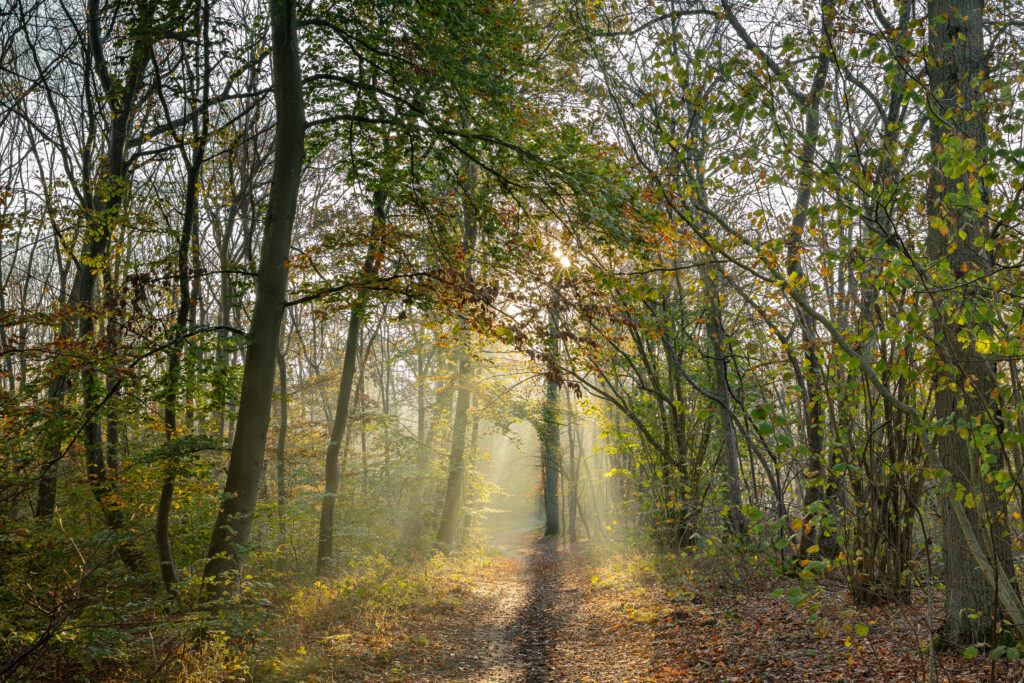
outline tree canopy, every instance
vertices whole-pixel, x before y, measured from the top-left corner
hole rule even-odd
[[[111,664],[171,671],[132,625],[166,613],[159,645],[216,641],[229,650],[273,612],[276,591],[344,578],[364,558],[460,557],[518,524],[572,540],[628,542],[665,555],[743,557],[792,582],[779,593],[814,618],[832,578],[857,606],[942,601],[921,638],[932,678],[941,652],[1019,659],[1024,635],[1020,584],[1024,463],[1022,213],[1024,186],[1024,29],[1013,1],[941,0],[847,3],[801,0],[383,1],[7,0],[0,25],[0,643],[0,678],[29,676],[63,660],[83,679]]]

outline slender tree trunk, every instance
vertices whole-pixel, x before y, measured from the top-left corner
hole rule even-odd
[[[553,306],[549,313],[549,349],[551,368],[547,373],[545,389],[545,399],[542,407],[540,431],[543,495],[545,518],[545,536],[551,536],[560,534],[558,490],[560,462],[559,424],[557,414],[558,387],[554,374],[553,365],[557,363],[558,349],[558,323],[556,310],[559,304],[559,291],[556,284]]]
[[[340,482],[339,455],[340,448],[345,439],[358,351],[360,328],[365,307],[366,297],[360,293],[351,311],[342,366],[342,372],[336,404],[330,440],[327,450],[325,466],[326,476],[325,492],[322,500],[317,551],[317,573],[322,575],[328,570],[333,557],[334,513]],[[386,193],[382,190],[376,190],[373,195],[374,211],[374,242],[381,241],[386,225]],[[376,272],[380,254],[380,247],[373,243],[369,248],[363,264],[363,273],[369,277]]]
[[[229,246],[234,221],[234,206],[229,213],[219,247],[219,264],[220,270],[218,323],[221,329],[217,332],[218,340],[215,353],[216,361],[215,367],[220,371],[226,371],[231,360],[232,355],[228,348],[229,340],[227,328],[231,327],[231,314],[234,298],[229,270]],[[217,435],[222,440],[227,439],[227,400],[225,394],[226,374],[214,388],[214,392],[217,397]]]
[[[6,357],[4,360],[5,372],[10,392],[15,393],[16,387],[14,376],[14,354],[9,353],[10,349],[6,326],[0,324],[0,350]],[[3,276],[2,270],[0,270],[0,319],[7,313],[5,292],[8,285]],[[0,264],[3,263],[2,243],[0,243]]]
[[[222,503],[212,535],[204,577],[211,580],[208,590],[210,595],[223,595],[236,578],[247,549],[262,472],[272,397],[274,371],[287,292],[287,266],[302,167],[305,125],[295,0],[268,0],[273,64],[273,86],[277,117],[275,129],[274,166],[253,311],[243,372],[241,396]]]
[[[164,426],[167,442],[172,443],[178,436],[177,420],[178,396],[181,373],[181,362],[184,342],[176,340],[186,332],[191,309],[191,286],[189,269],[190,247],[196,227],[198,185],[206,143],[205,134],[199,141],[189,165],[186,181],[186,196],[183,225],[177,248],[177,278],[179,289],[179,297],[175,320],[169,332],[172,340],[168,355],[164,417]],[[157,550],[160,566],[161,577],[166,589],[171,592],[178,579],[170,541],[169,524],[176,478],[177,458],[170,456],[165,464],[155,528]]]
[[[427,414],[426,395],[427,381],[426,374],[429,362],[424,358],[423,340],[422,336],[418,342],[420,346],[417,355],[417,446],[416,461],[417,484],[414,488],[414,512],[418,517],[422,501],[421,490],[425,481],[429,462],[429,445],[427,439]]]
[[[125,153],[139,93],[149,66],[153,36],[151,31],[140,31],[132,45],[122,86],[115,87],[110,77],[102,42],[101,14],[98,0],[89,0],[88,7],[86,69],[94,71],[110,102],[111,114],[107,136],[105,162],[95,186],[88,188],[83,208],[86,215],[86,235],[68,298],[74,318],[61,326],[58,339],[71,339],[77,324],[79,339],[90,339],[95,331],[94,317],[97,264],[106,258],[113,230],[129,184],[131,172]],[[90,362],[81,371],[83,429],[82,433],[88,482],[107,526],[115,532],[121,532],[125,525],[124,513],[110,500],[111,486],[108,477],[99,411],[103,396],[103,385]],[[37,515],[46,520],[52,517],[56,496],[56,467],[63,454],[60,433],[55,433],[45,452],[44,471],[40,481]],[[127,539],[118,543],[118,554],[129,569],[139,568],[142,558]],[[69,385],[67,375],[54,378],[47,390],[53,404],[63,404]],[[153,9],[147,3],[137,20],[141,23],[149,20]],[[89,185],[95,179],[85,178],[84,184]],[[88,73],[84,77],[91,82],[92,74]]]
[[[461,507],[461,498],[466,465],[465,460],[466,440],[468,425],[468,414],[472,392],[469,385],[472,380],[473,367],[467,353],[463,351],[459,355],[457,380],[458,385],[453,422],[452,448],[450,454],[446,490],[441,520],[437,536],[437,541],[445,551],[454,550]]]
[[[446,551],[455,549],[457,528],[461,513],[463,482],[465,475],[465,450],[473,371],[472,361],[464,349],[458,356],[457,394],[453,423],[452,444],[448,467],[448,475],[441,519],[436,539],[439,545]],[[477,239],[477,223],[476,210],[473,204],[477,180],[477,168],[470,160],[464,159],[465,179],[463,190],[463,245],[467,262],[465,266],[466,279],[471,282],[473,278],[473,253]]]
[[[279,406],[279,423],[276,459],[276,484],[279,545],[284,545],[287,535],[287,531],[284,511],[287,500],[286,481],[286,446],[288,426],[288,386],[286,357],[283,352],[278,352],[279,388],[280,395]]]
[[[731,407],[731,400],[727,368],[726,337],[725,329],[722,319],[720,294],[717,286],[716,273],[705,262],[702,272],[709,308],[709,314],[707,320],[707,332],[712,348],[715,384],[715,393],[718,397],[717,406],[720,420],[726,464],[726,476],[729,504],[728,520],[733,533],[742,538],[746,535],[746,519],[742,513],[741,486],[739,467],[739,455],[738,442]]]
[[[209,125],[207,109],[209,102],[209,4],[204,2],[199,20],[201,33],[204,37],[201,105],[203,109],[201,123],[193,129],[196,139],[190,157],[187,151],[182,152],[187,169],[185,189],[185,201],[182,227],[177,246],[177,265],[178,302],[175,319],[169,330],[171,341],[168,353],[164,415],[164,425],[167,442],[171,445],[178,436],[177,413],[182,371],[181,366],[185,343],[181,338],[186,333],[193,310],[192,285],[190,272],[191,248],[197,237],[198,201],[199,184],[204,164]],[[167,591],[173,593],[178,574],[173,557],[169,527],[178,464],[173,447],[165,464],[155,528],[157,552],[162,580]]]
[[[416,425],[417,435],[415,468],[415,476],[410,492],[409,516],[405,526],[403,544],[408,545],[417,545],[424,514],[424,498],[423,491],[426,486],[429,461],[428,424],[428,414],[426,397],[427,389],[427,372],[430,362],[425,346],[428,337],[421,330],[414,335],[416,347],[415,375],[416,389]]]
[[[112,471],[117,471],[120,461],[120,432],[119,425],[120,419],[119,410],[116,399],[120,384],[114,376],[107,376],[105,383],[105,389],[107,396],[107,402],[112,404],[112,408],[108,409],[105,420],[106,458],[107,467]],[[111,313],[109,318],[105,322],[103,333],[104,342],[111,351],[115,350],[119,345],[121,336],[118,332],[121,324],[116,313]],[[114,309],[114,298],[113,293],[116,287],[116,277],[109,265],[103,269],[103,282],[108,294],[107,298],[110,303],[109,309]]]
[[[820,127],[821,96],[826,84],[830,61],[824,44],[819,47],[815,72],[806,103],[802,103],[804,110],[803,140],[799,158],[799,176],[802,180],[797,196],[793,222],[786,240],[787,274],[797,283],[805,277],[802,263],[803,241],[808,225],[808,213],[813,192],[814,166]],[[819,504],[827,504],[825,488],[826,466],[824,447],[822,396],[823,386],[822,372],[818,355],[815,322],[811,316],[800,308],[796,312],[801,332],[801,339],[808,368],[806,387],[803,398],[803,409],[807,449],[809,454],[805,486],[804,507],[812,508]],[[836,540],[812,533],[801,536],[801,551],[809,550],[816,542],[832,556]],[[826,0],[822,3],[823,16],[821,41],[825,42],[832,23],[832,1]]]
[[[569,457],[568,474],[569,482],[566,505],[568,509],[568,534],[570,543],[575,543],[577,539],[577,520],[576,515],[578,504],[578,480],[577,445],[582,451],[582,445],[576,437],[578,435],[575,431],[573,421],[573,407],[569,389],[565,388],[568,455]]]
[[[366,363],[372,349],[372,339],[367,344],[364,338],[365,348],[363,356],[364,362],[360,379],[357,400],[359,407],[359,418],[362,474],[360,478],[363,501],[367,501],[369,494],[369,475],[367,429],[367,421],[366,398],[364,384]]]

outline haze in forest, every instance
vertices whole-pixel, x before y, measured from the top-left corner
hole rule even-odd
[[[0,679],[97,681],[1014,680],[1024,679],[1022,326],[1022,195],[1024,191],[1024,29],[1017,1],[495,0],[238,0],[0,0]]]

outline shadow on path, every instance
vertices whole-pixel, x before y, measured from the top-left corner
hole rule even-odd
[[[565,678],[554,666],[562,628],[569,622],[577,607],[579,600],[577,588],[566,588],[563,564],[565,552],[558,537],[537,540],[527,558],[528,583],[525,603],[517,617],[512,629],[515,640],[515,657],[522,666],[523,681],[530,683],[553,681]]]

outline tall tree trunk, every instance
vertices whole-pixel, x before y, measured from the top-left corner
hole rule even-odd
[[[333,556],[334,518],[335,506],[340,484],[339,457],[340,448],[345,439],[358,351],[360,332],[366,297],[361,293],[354,304],[350,314],[340,382],[331,434],[327,449],[325,466],[326,476],[325,492],[322,500],[318,539],[316,566],[318,574],[324,574],[329,568]],[[386,222],[386,193],[378,189],[374,194],[374,242],[381,240]],[[373,243],[369,248],[363,264],[363,273],[368,276],[376,273],[380,247]]]
[[[123,82],[116,86],[110,75],[103,45],[102,19],[98,0],[89,0],[88,7],[86,69],[94,71],[106,97],[110,100],[111,116],[106,141],[105,158],[96,178],[86,178],[83,183],[88,186],[84,203],[86,234],[68,299],[74,318],[60,327],[59,339],[71,339],[76,323],[78,339],[90,339],[95,333],[95,302],[98,265],[106,260],[114,227],[130,183],[131,168],[126,159],[126,148],[139,96],[150,62],[153,31],[138,31],[131,47]],[[88,363],[81,371],[83,426],[82,430],[87,478],[106,525],[115,532],[121,532],[125,525],[124,512],[112,502],[99,413],[102,402],[104,385],[92,364]],[[38,513],[44,520],[52,516],[56,490],[56,477],[52,470],[62,457],[61,435],[56,433],[46,451],[45,471],[41,479]],[[129,540],[122,540],[118,547],[119,555],[128,568],[138,568],[142,559]],[[49,385],[48,394],[57,405],[63,402],[69,385],[66,376],[59,376]],[[137,21],[143,24],[151,19],[154,8],[149,4],[144,4]],[[91,83],[92,73],[84,76]]]
[[[458,355],[457,393],[453,422],[452,443],[448,466],[448,475],[441,519],[436,539],[439,545],[447,552],[455,548],[457,528],[461,513],[463,482],[465,475],[465,450],[473,371],[472,362],[466,350],[461,350]],[[473,261],[477,238],[477,220],[474,196],[476,192],[477,172],[476,166],[466,157],[463,165],[465,177],[463,188],[463,247],[467,261],[464,266],[466,281],[473,282]]]
[[[276,486],[279,545],[284,545],[286,538],[286,524],[284,510],[287,499],[286,484],[286,445],[288,425],[288,394],[287,365],[285,356],[283,352],[278,352],[279,388],[280,395],[279,406],[279,414],[278,437],[276,459]]]
[[[107,411],[105,421],[105,455],[107,467],[112,471],[117,471],[120,461],[120,412],[116,398],[119,392],[120,382],[115,376],[108,375],[105,381],[106,402],[113,405]],[[114,310],[115,305],[116,276],[108,263],[103,272],[103,286],[107,294],[105,306],[112,311],[105,321],[101,335],[107,348],[112,352],[117,349],[121,341],[123,324]]]
[[[570,543],[575,543],[577,539],[577,528],[578,488],[578,458],[582,456],[582,443],[578,433],[575,429],[573,415],[573,406],[569,390],[567,386],[565,394],[568,454],[569,458],[568,471],[569,484],[566,496],[566,504],[568,508],[568,535]]]
[[[209,129],[209,80],[210,76],[209,47],[209,4],[204,1],[199,19],[199,32],[203,37],[202,76],[201,123],[194,126],[195,145],[189,156],[184,139],[179,139],[186,168],[185,201],[182,226],[177,246],[176,258],[178,297],[175,319],[169,330],[170,342],[165,388],[164,425],[167,442],[171,445],[178,436],[177,416],[184,340],[193,311],[192,286],[190,270],[191,247],[197,239],[198,193]],[[157,551],[160,567],[161,578],[167,591],[173,593],[178,574],[173,557],[170,535],[170,520],[177,469],[179,465],[173,444],[164,465],[164,474],[158,506],[155,530]]]
[[[295,0],[269,0],[274,97],[277,117],[275,129],[274,164],[252,319],[248,335],[240,401],[223,498],[212,535],[204,577],[210,580],[208,591],[212,595],[223,595],[236,578],[248,544],[263,466],[281,324],[286,302],[288,273],[287,266],[304,152],[305,123]]]
[[[984,167],[982,155],[987,146],[984,80],[989,77],[988,58],[984,43],[984,0],[932,0],[928,1],[929,54],[927,70],[929,79],[931,167],[927,200],[929,223],[926,247],[935,277],[937,315],[933,323],[939,367],[934,416],[949,429],[933,438],[939,464],[951,474],[951,484],[979,497],[979,505],[967,509],[965,518],[958,520],[953,493],[941,497],[946,604],[945,637],[953,646],[995,641],[998,620],[996,589],[972,551],[970,536],[987,540],[988,564],[1001,580],[1015,582],[1005,506],[993,488],[978,471],[983,457],[992,452],[998,459],[992,470],[1002,467],[1004,454],[995,435],[1002,429],[994,362],[977,349],[973,329],[990,329],[977,309],[991,301],[991,293],[985,290],[986,277],[994,265],[980,245],[991,236],[988,214],[989,192],[979,171]],[[954,170],[966,153],[978,153],[977,161],[961,171]],[[960,432],[964,425],[971,432],[966,439]],[[964,345],[961,333],[971,341]],[[990,448],[976,445],[988,441]]]
[[[189,249],[195,227],[198,184],[205,147],[205,136],[199,142],[189,166],[186,181],[186,199],[182,229],[177,248],[177,259],[178,303],[175,319],[169,331],[171,343],[168,353],[164,415],[164,429],[167,443],[172,445],[178,434],[177,419],[178,395],[181,373],[181,362],[184,342],[179,339],[186,332],[191,308],[191,287],[189,269]],[[156,543],[162,581],[169,593],[178,580],[169,536],[169,523],[176,478],[177,458],[168,453],[157,511],[157,518],[155,527]]]
[[[218,324],[220,328],[217,333],[218,340],[215,352],[215,368],[225,374],[214,388],[217,406],[216,420],[218,437],[222,440],[227,439],[227,399],[225,395],[226,371],[232,356],[229,347],[228,329],[232,326],[231,313],[234,303],[234,297],[231,280],[229,253],[229,244],[233,231],[235,207],[231,206],[218,250],[219,254],[219,299]]]
[[[738,441],[731,408],[731,401],[727,368],[726,337],[724,324],[722,319],[720,294],[717,285],[717,273],[711,270],[709,264],[705,262],[702,272],[709,308],[709,314],[707,320],[707,332],[712,348],[715,384],[715,393],[718,398],[717,404],[722,432],[726,468],[729,505],[728,520],[733,533],[742,538],[746,535],[746,519],[742,512],[741,490]]]
[[[426,351],[427,336],[422,329],[414,334],[415,349],[416,417],[416,441],[415,477],[410,492],[409,515],[405,525],[403,545],[417,545],[424,513],[424,498],[423,491],[426,486],[428,471],[430,447],[428,441],[428,413],[426,397],[427,389],[427,379],[426,374],[430,364],[430,357]]]
[[[557,413],[558,385],[556,380],[554,367],[558,360],[558,319],[557,308],[559,304],[560,294],[556,283],[553,304],[549,314],[549,362],[551,366],[546,375],[545,398],[541,413],[540,435],[543,493],[543,499],[545,515],[545,536],[559,535],[560,531],[558,488],[560,464],[560,449],[559,426]]]
[[[7,382],[11,393],[16,392],[16,387],[14,375],[14,354],[9,352],[10,347],[7,332],[7,327],[4,325],[0,325],[0,352],[7,356],[4,360],[4,373],[7,377]],[[0,318],[2,318],[7,311],[5,294],[8,284],[3,276],[2,270],[0,270]],[[2,242],[0,242],[0,266],[3,262]],[[3,376],[0,376],[0,389],[2,389]]]
[[[802,103],[804,118],[798,175],[802,182],[797,196],[793,222],[786,239],[787,273],[794,282],[798,283],[805,278],[802,262],[803,242],[808,226],[808,214],[813,191],[815,158],[820,127],[820,109],[822,94],[826,85],[830,61],[825,43],[829,39],[827,33],[831,30],[833,9],[831,0],[823,0],[822,5],[822,32],[815,73],[806,102]],[[803,397],[803,409],[806,444],[809,455],[804,490],[805,507],[810,508],[827,503],[824,482],[826,475],[824,445],[822,397],[823,385],[822,371],[817,349],[818,338],[813,318],[800,308],[796,312],[801,334],[801,339],[808,370]],[[802,552],[810,549],[816,542],[831,555],[835,545],[834,537],[827,538],[813,532],[802,535],[800,545]],[[809,523],[812,513],[808,513],[807,518]]]
[[[416,462],[417,484],[414,488],[414,502],[413,507],[414,513],[418,517],[421,511],[422,497],[421,492],[426,479],[430,450],[427,437],[428,433],[426,396],[427,382],[426,373],[430,363],[425,357],[423,345],[425,335],[418,339],[417,368],[417,439]]]
[[[468,425],[468,414],[472,392],[470,386],[473,372],[472,363],[465,351],[461,351],[459,355],[457,381],[458,386],[453,421],[452,446],[449,459],[448,476],[441,520],[436,540],[445,551],[452,551],[455,547],[457,530],[462,502],[461,497],[466,465],[465,460],[466,440]]]

